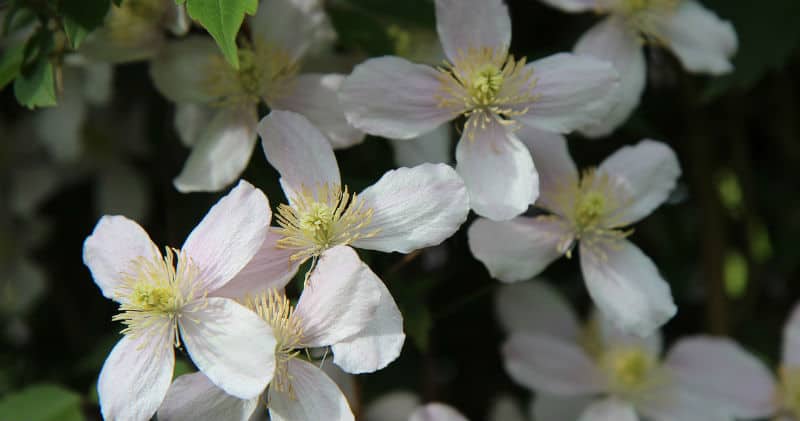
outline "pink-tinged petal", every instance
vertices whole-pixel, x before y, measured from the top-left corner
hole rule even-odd
[[[764,364],[737,344],[729,339],[706,336],[697,336],[679,341],[668,353],[665,363],[679,387],[702,397],[708,406],[716,408],[739,418],[747,419],[768,417],[774,410],[775,384],[772,374]]]
[[[187,351],[195,365],[218,387],[227,393],[241,399],[253,399],[262,393],[272,378],[275,368],[275,353],[276,341],[269,326],[255,313],[229,298],[210,297],[188,304],[181,317],[179,324],[182,339]]]
[[[664,202],[675,187],[677,180],[681,174],[681,168],[675,153],[667,144],[653,140],[645,139],[635,145],[623,147],[610,156],[599,166],[599,170],[615,177],[616,181],[626,190],[627,195],[630,199],[630,203],[618,217],[621,224],[631,224],[643,218]]]
[[[413,393],[408,391],[395,391],[383,395],[368,404],[363,414],[365,421],[408,421],[410,415],[420,404],[420,397]]]
[[[559,189],[579,184],[579,172],[569,153],[566,138],[559,134],[542,130],[527,126],[523,126],[517,133],[518,138],[526,145],[532,157],[539,175],[539,185],[540,193],[536,202],[537,206],[560,215],[566,215],[572,209],[564,209],[564,204],[559,201],[557,197]]]
[[[83,251],[83,262],[90,270],[94,280],[105,297],[120,301],[115,291],[120,285],[126,273],[131,273],[135,261],[142,259],[152,262],[161,260],[161,255],[158,249],[153,243],[144,229],[135,222],[123,216],[112,216],[106,215],[99,220],[92,233],[84,242]]]
[[[318,129],[305,117],[297,113],[286,111],[273,111],[258,124],[258,132],[262,140],[262,145],[267,159],[270,163],[279,173],[281,177],[281,184],[289,200],[301,192],[303,188],[316,192],[317,186],[339,184],[340,180],[339,168],[330,143]]]
[[[157,415],[159,421],[248,421],[259,406],[259,398],[244,400],[229,395],[212,383],[204,374],[197,372],[178,377],[171,385],[162,405],[159,409]]]
[[[782,359],[783,365],[796,367],[800,365],[800,305],[797,305],[792,312],[790,317],[784,327],[783,334]]]
[[[218,48],[210,37],[202,36],[190,36],[167,44],[155,58],[150,62],[150,75],[158,91],[173,102],[190,102],[203,103],[212,101],[216,98],[208,92],[209,82],[215,61],[223,59]],[[224,60],[219,63],[224,65]]]
[[[496,297],[496,310],[501,324],[508,333],[527,332],[537,334],[546,334],[567,341],[577,343],[581,332],[581,327],[575,314],[567,301],[552,287],[542,281],[535,280],[528,282],[502,286],[499,290]]]
[[[170,323],[166,319],[152,325],[145,331],[139,332],[140,336],[134,337],[127,335],[121,339],[113,349],[106,360],[99,376],[97,387],[99,401],[103,418],[107,420],[134,421],[150,420],[164,399],[171,381],[174,367],[173,332]]]
[[[534,203],[539,194],[539,182],[536,168],[529,152],[516,135],[500,124],[490,124],[484,129],[477,129],[473,139],[465,133],[459,141],[456,148],[456,169],[463,179],[469,191],[471,207],[477,214],[495,220],[507,220],[519,215],[527,210],[530,204]],[[475,115],[465,124],[470,125],[471,121],[482,116]]]
[[[339,97],[347,119],[353,126],[368,133],[394,139],[410,139],[430,131],[454,118],[458,111],[440,107],[437,97],[440,90],[440,73],[431,66],[416,64],[397,57],[386,56],[368,60],[355,67],[351,75],[346,78],[339,92]]]
[[[632,405],[626,402],[611,398],[604,400],[595,402],[586,409],[577,421],[638,421],[638,418]]]
[[[643,47],[637,33],[618,17],[610,17],[597,24],[584,34],[577,43],[575,47],[575,52],[611,62],[620,75],[619,87],[610,98],[605,117],[579,129],[583,134],[590,137],[602,137],[609,134],[626,121],[638,105],[646,83],[646,61],[644,56]]]
[[[494,221],[482,218],[477,219],[468,229],[468,240],[470,249],[473,255],[486,266],[491,276],[504,282],[515,282],[529,279],[540,273],[552,262],[564,253],[559,250],[559,242],[571,239],[571,234],[563,230],[563,225],[554,219],[541,217],[535,218],[519,217],[509,221]]]
[[[716,75],[726,74],[734,69],[729,59],[736,53],[738,46],[737,35],[731,23],[721,19],[713,12],[707,9],[695,0],[687,0],[681,2],[676,12],[666,21],[661,23],[659,33],[665,40],[667,45],[675,54],[686,69],[692,72],[705,73]]]
[[[201,291],[211,292],[223,286],[242,270],[252,259],[265,241],[269,228],[271,213],[268,200],[261,190],[242,180],[238,185],[216,203],[190,234],[183,245],[182,250],[201,271],[198,281],[202,287]]]
[[[331,348],[334,355],[333,362],[347,372],[357,374],[373,372],[382,369],[399,357],[405,340],[405,335],[403,331],[403,318],[394,300],[389,291],[383,283],[376,279],[375,283],[381,290],[380,300],[376,312],[365,329],[353,336],[335,344]]]
[[[576,396],[554,396],[542,393],[538,393],[534,399],[531,406],[531,412],[533,421],[574,421],[578,419],[586,408],[596,399],[592,395]]]
[[[664,281],[654,263],[638,248],[627,240],[622,240],[600,250],[588,249],[584,240],[580,247],[580,258],[583,275],[590,295],[601,312],[607,317],[622,331],[641,336],[648,336],[675,315],[677,309],[673,301],[669,285]]]
[[[465,417],[453,408],[449,406],[439,403],[429,403],[413,412],[407,421],[468,421]]]
[[[544,3],[548,5],[562,10],[568,12],[577,12],[592,11],[596,8],[597,4],[597,0],[540,0]]]
[[[239,299],[249,296],[258,296],[272,289],[281,290],[289,283],[298,270],[299,262],[288,260],[295,250],[276,247],[276,243],[283,237],[269,230],[265,240],[258,252],[237,275],[222,287],[213,292],[212,296],[218,296]]]
[[[331,43],[335,40],[336,35],[325,12],[323,2],[319,0],[272,0],[260,2],[256,15],[247,18],[254,40],[281,48],[295,60],[302,58],[307,53],[326,44]]]
[[[374,316],[381,297],[380,280],[360,259],[354,250],[347,246],[337,246],[324,252],[319,259],[297,304],[294,315],[303,322],[303,344],[309,347],[319,347],[328,346],[345,339],[363,330]]]
[[[218,109],[209,105],[193,103],[180,103],[176,105],[174,125],[180,141],[184,146],[191,147],[197,143],[208,124],[215,116]]]
[[[533,62],[527,66],[526,70],[532,69],[537,82],[533,92],[536,96],[535,100],[529,104],[528,112],[517,118],[524,123],[543,130],[564,133],[599,122],[605,117],[616,89],[619,89],[619,75],[611,63],[590,57],[565,53],[560,53]]]
[[[352,245],[355,247],[381,251],[407,253],[417,249],[437,245],[453,235],[466,220],[469,212],[469,198],[463,181],[453,168],[445,164],[424,164],[411,168],[401,168],[387,172],[374,184],[363,191],[359,197],[365,202],[365,207],[374,210],[369,226],[365,230],[378,230],[374,235],[356,240]]]
[[[398,167],[412,167],[424,163],[451,163],[451,128],[450,124],[444,124],[428,133],[424,134],[414,139],[403,140],[391,139],[390,143],[394,152],[395,162]]]
[[[561,339],[546,335],[537,335],[526,333],[515,333],[502,345],[501,352],[507,374],[518,383],[539,392],[560,395],[581,395],[602,392],[605,388],[603,376],[596,367],[593,361],[578,344],[567,342]]]
[[[173,181],[177,190],[184,193],[201,191],[206,192],[220,191],[238,179],[250,160],[256,140],[257,117],[255,108],[247,107],[220,108],[208,123],[197,133],[200,137],[191,141],[193,148],[181,172]]]
[[[528,421],[514,398],[509,396],[501,396],[494,400],[490,409],[488,417],[488,421]]]
[[[268,105],[274,110],[281,110],[292,111],[303,115],[328,138],[334,149],[346,148],[362,142],[364,138],[364,133],[350,125],[346,119],[338,98],[338,91],[346,76],[338,74],[303,74],[293,79],[290,83],[288,91],[273,99],[267,98]]]
[[[654,331],[649,335],[644,337],[626,332],[620,329],[612,320],[605,316],[595,308],[590,317],[591,322],[596,326],[601,346],[608,348],[611,347],[636,347],[648,353],[657,360],[660,360],[663,347],[663,336],[659,330]]]
[[[311,363],[296,358],[289,361],[289,373],[294,393],[291,395],[273,390],[269,390],[269,412],[272,421],[353,421],[354,417],[346,399],[335,383],[326,376],[323,371]]]
[[[511,21],[508,9],[503,0],[435,0],[437,29],[444,51],[450,61],[456,61],[460,54],[465,53],[471,49],[475,50],[486,48],[505,50],[510,46],[511,38]]]

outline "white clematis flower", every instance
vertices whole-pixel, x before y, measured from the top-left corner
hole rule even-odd
[[[158,413],[159,420],[166,421],[248,421],[259,407],[259,401],[266,403],[272,421],[353,421],[354,417],[345,396],[335,383],[317,366],[301,358],[304,349],[326,347],[356,334],[368,326],[381,300],[380,282],[372,271],[362,262],[351,248],[339,245],[322,256],[316,270],[311,274],[309,287],[305,288],[295,308],[281,292],[273,290],[248,300],[248,306],[256,312],[271,329],[277,341],[275,348],[276,362],[271,383],[262,396],[247,400],[239,399],[214,386],[202,372],[182,376],[175,381]]]
[[[177,105],[175,125],[182,142],[193,149],[181,173],[173,182],[180,192],[213,191],[223,189],[239,177],[249,161],[256,141],[257,107],[263,101],[273,110],[287,110],[301,113],[323,130],[335,148],[348,147],[363,140],[364,134],[348,124],[340,107],[336,93],[345,76],[337,74],[298,74],[302,57],[320,42],[333,38],[332,31],[320,1],[280,0],[262,0],[256,15],[247,19],[252,32],[252,44],[239,46],[240,69],[236,70],[224,58],[210,37],[194,36],[169,44],[151,64],[150,73],[158,90]]]
[[[509,54],[511,27],[508,9],[502,0],[436,0],[437,29],[447,60],[445,66],[436,68],[413,63],[398,57],[382,57],[369,60],[358,66],[345,81],[339,94],[348,120],[356,127],[368,133],[396,139],[410,139],[426,133],[460,116],[467,118],[462,136],[456,148],[457,169],[469,189],[471,204],[476,213],[497,220],[507,220],[524,212],[538,197],[538,179],[534,162],[514,132],[522,123],[553,132],[567,132],[597,121],[605,112],[606,101],[617,86],[618,75],[609,62],[568,54],[558,54],[527,64],[524,58],[518,60]]]
[[[467,421],[467,419],[455,409],[442,403],[434,402],[423,405],[420,404],[420,398],[413,393],[405,391],[396,391],[385,394],[369,404],[365,410],[364,415],[364,421]]]
[[[552,214],[534,217],[519,217],[513,220],[500,222],[483,219],[476,220],[467,233],[472,254],[485,265],[493,277],[505,282],[515,282],[531,278],[539,273],[558,257],[565,254],[570,257],[576,244],[580,244],[580,264],[589,293],[600,310],[623,330],[646,336],[671,318],[676,313],[669,286],[662,278],[652,261],[625,238],[632,232],[625,228],[645,217],[666,200],[681,172],[676,156],[668,146],[660,142],[645,139],[636,145],[622,148],[608,158],[598,167],[578,172],[568,152],[566,141],[561,135],[544,133],[533,128],[523,128],[520,133],[539,165],[541,194],[535,205]]]
[[[271,331],[256,314],[233,300],[217,296],[215,292],[237,274],[251,259],[264,241],[271,217],[267,199],[261,191],[243,181],[213,207],[189,236],[180,250],[168,248],[163,256],[138,224],[122,216],[104,216],[84,243],[83,258],[103,295],[120,303],[120,313],[113,318],[125,324],[124,335],[108,356],[98,379],[98,395],[104,419],[124,421],[145,421],[150,419],[162,402],[172,379],[174,363],[173,347],[183,344],[195,365],[218,386],[230,394],[246,399],[256,397],[271,379],[276,364],[275,351],[276,340]]]
[[[684,67],[690,72],[717,75],[728,73],[733,69],[730,59],[736,52],[738,45],[737,35],[732,25],[701,5],[698,0],[541,0],[545,3],[569,12],[593,11],[609,16],[585,33],[576,44],[575,52],[611,61],[621,75],[620,88],[617,92],[618,101],[605,118],[580,128],[587,136],[598,137],[607,135],[627,120],[640,101],[646,82],[646,62],[642,45],[651,44],[665,47],[673,52]]]

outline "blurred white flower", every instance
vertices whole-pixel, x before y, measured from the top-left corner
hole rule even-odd
[[[667,199],[681,172],[676,155],[666,144],[646,139],[634,146],[626,146],[611,155],[598,167],[579,172],[568,153],[566,139],[560,135],[547,133],[531,128],[523,128],[519,134],[539,166],[541,194],[535,204],[551,214],[534,217],[519,217],[509,221],[476,220],[468,231],[469,246],[474,256],[485,264],[492,276],[504,282],[514,282],[528,279],[538,274],[557,258],[565,254],[570,257],[576,244],[580,243],[580,264],[588,290],[598,308],[622,330],[646,336],[670,319],[676,313],[669,286],[662,278],[653,262],[626,238],[631,232],[626,227],[645,217]]]
[[[433,402],[421,406],[419,397],[413,393],[406,391],[395,391],[386,394],[376,399],[367,406],[364,413],[364,421],[467,421],[467,419],[455,409],[445,404]]]

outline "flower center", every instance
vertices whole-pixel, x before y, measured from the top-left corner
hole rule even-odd
[[[664,21],[674,13],[681,0],[621,0],[616,7],[616,12],[627,20],[630,26],[635,29],[641,34],[643,42],[648,42],[664,44],[666,40],[660,33],[660,23]]]
[[[616,348],[604,353],[600,358],[600,367],[605,372],[608,377],[610,386],[613,392],[622,396],[631,396],[641,391],[654,380],[658,364],[654,357],[640,348],[636,347],[627,347],[625,348]]]
[[[785,412],[787,412],[795,418],[800,418],[800,367],[784,367],[779,367],[780,384],[778,390],[778,397],[780,405]]]
[[[120,44],[134,44],[148,37],[152,37],[154,32],[158,30],[154,27],[158,21],[160,21],[166,9],[163,1],[155,0],[136,0],[123,2],[120,6],[112,5],[111,9],[105,24],[113,41]]]

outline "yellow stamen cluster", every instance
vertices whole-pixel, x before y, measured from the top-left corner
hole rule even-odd
[[[536,85],[536,79],[531,68],[525,68],[525,58],[517,60],[504,49],[481,48],[461,51],[452,64],[447,62],[439,68],[440,87],[436,97],[439,107],[452,110],[455,116],[461,114],[468,118],[477,117],[468,121],[465,131],[470,139],[474,138],[475,129],[485,129],[495,123],[514,125],[513,118],[528,113],[530,104],[537,99],[533,91]]]
[[[630,397],[642,392],[664,375],[658,369],[658,363],[654,357],[643,349],[636,347],[623,347],[621,348],[613,348],[602,354],[599,360],[600,366],[608,379],[611,390],[616,394],[623,397]]]
[[[159,0],[135,0],[123,2],[120,6],[112,6],[105,24],[112,41],[119,44],[135,44],[154,35],[157,30],[156,26],[163,16],[166,10],[164,2]]]
[[[620,0],[614,10],[628,22],[630,26],[640,33],[642,42],[648,42],[662,44],[666,42],[664,36],[660,34],[660,28],[659,23],[664,21],[674,13],[681,0]]]
[[[784,366],[779,369],[780,384],[778,390],[778,403],[782,410],[796,419],[800,419],[800,367],[788,367]]]
[[[304,261],[309,258],[318,256],[325,250],[335,246],[349,244],[358,239],[374,236],[378,230],[368,231],[373,213],[372,208],[366,208],[364,201],[359,199],[355,193],[351,195],[345,186],[343,190],[339,184],[317,186],[316,192],[304,187],[293,199],[291,205],[283,204],[279,205],[276,219],[280,227],[275,231],[283,237],[277,243],[278,248],[298,250],[289,259],[293,261]]]

